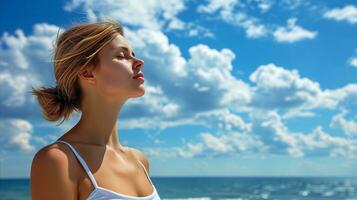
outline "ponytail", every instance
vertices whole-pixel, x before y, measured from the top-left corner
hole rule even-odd
[[[69,117],[71,113],[75,108],[75,106],[70,100],[70,98],[62,92],[58,86],[54,87],[42,87],[37,89],[33,88],[32,89],[32,94],[36,96],[40,105],[42,108],[42,113],[44,117],[45,118],[49,121],[57,121],[63,118],[63,120],[61,123]]]

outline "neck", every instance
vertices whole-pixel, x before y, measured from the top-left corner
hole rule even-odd
[[[80,120],[70,131],[76,139],[76,140],[84,143],[96,145],[101,146],[109,146],[115,149],[122,148],[122,146],[119,141],[118,128],[118,116],[121,108],[127,99],[127,98],[116,99],[111,101],[103,98],[88,98],[83,100],[81,110],[81,116]]]

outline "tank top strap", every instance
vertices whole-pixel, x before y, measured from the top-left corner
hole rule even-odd
[[[152,186],[154,186],[148,173],[146,170],[145,166],[144,166],[140,160],[138,160],[138,161],[143,168],[146,175],[150,182]]]
[[[99,187],[98,186],[93,175],[90,170],[83,158],[82,158],[72,145],[65,141],[61,140],[57,140],[56,142],[60,142],[65,144],[70,147],[71,150],[74,154],[78,160],[81,164],[91,181],[94,187],[95,188]]]

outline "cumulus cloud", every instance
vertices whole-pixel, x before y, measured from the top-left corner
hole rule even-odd
[[[337,103],[335,99],[331,98],[326,98],[327,95],[320,88],[319,83],[300,76],[297,70],[293,69],[291,71],[271,63],[269,64],[260,66],[249,77],[252,82],[256,84],[253,89],[253,96],[250,104],[254,109],[271,110],[276,110],[288,114],[283,118],[289,118],[295,116],[314,115],[311,113],[305,113],[316,108],[327,108],[331,109],[335,107]]]
[[[197,11],[203,13],[213,13],[219,10],[222,10],[222,14],[223,13],[233,12],[232,11],[235,5],[236,5],[240,2],[237,0],[225,0],[227,1],[221,0],[212,0],[207,3],[209,4],[204,5],[200,5],[197,7]]]
[[[105,18],[108,16],[115,19],[131,28],[143,28],[160,31],[171,31],[178,30],[185,31],[187,36],[194,36],[199,35],[202,37],[213,37],[213,34],[207,29],[192,22],[184,22],[177,16],[186,9],[185,0],[167,0],[163,1],[149,0],[145,1],[137,0],[128,1],[120,0],[113,3],[109,0],[105,0],[98,2],[83,0],[73,0],[65,5],[65,10],[72,11],[78,8],[84,9],[87,14],[87,18],[91,21],[96,21],[101,18]]]
[[[208,132],[204,132],[200,134],[200,142],[196,143],[187,143],[184,147],[177,149],[177,155],[185,158],[192,157],[203,157],[226,156],[236,156],[242,154],[247,155],[254,152],[262,152],[266,150],[266,148],[262,142],[253,136],[242,133],[236,132],[228,134],[223,134],[219,136]]]
[[[0,109],[2,110],[1,117],[22,117],[39,114],[34,108],[28,105],[34,105],[35,100],[30,93],[31,86],[35,87],[45,83],[51,82],[52,74],[52,68],[50,63],[51,57],[50,52],[52,52],[53,43],[52,43],[59,29],[57,26],[41,23],[34,26],[32,35],[26,36],[21,29],[16,30],[14,35],[4,32],[0,40],[0,59],[4,64],[0,65],[0,83],[2,87],[0,94]]]
[[[215,0],[211,0],[205,5],[199,5],[196,10],[200,13],[213,14],[217,12],[220,19],[227,23],[232,24],[236,26],[244,29],[247,37],[250,38],[258,38],[266,36],[268,33],[268,31],[264,24],[260,24],[258,19],[248,15],[244,12],[240,11],[237,11],[236,7],[245,7],[246,5],[240,1],[234,0],[227,1]],[[266,5],[261,5],[265,2],[261,0],[260,4],[264,9],[268,9]]]
[[[268,12],[270,9],[276,2],[268,0],[239,1],[235,0],[225,1],[217,0],[209,0],[206,4],[202,4],[197,7],[197,12],[211,16],[217,16],[217,18],[229,24],[231,24],[244,29],[247,38],[255,39],[265,37],[272,35],[276,41],[291,43],[306,39],[314,39],[317,35],[317,31],[310,31],[305,29],[300,26],[296,25],[297,18],[291,18],[287,20],[287,26],[285,27],[262,22],[262,18],[255,17],[256,15],[251,14],[256,8],[260,9],[262,13]],[[289,0],[279,2],[279,6],[290,9],[294,9],[299,6],[304,5],[309,5],[305,1]]]
[[[251,86],[252,98],[249,104],[252,110],[274,110],[282,113],[282,117],[286,119],[294,117],[311,117],[315,116],[314,110],[319,109],[324,109],[333,110],[340,107],[351,109],[356,108],[357,96],[357,84],[348,84],[342,88],[322,90],[318,82],[309,79],[305,77],[301,77],[299,73],[296,69],[288,70],[283,67],[271,63],[259,66],[250,76],[250,80],[256,85]]]
[[[102,17],[105,12],[105,16],[110,16],[115,18],[126,24],[130,25],[143,27],[152,29],[157,30],[161,30],[163,26],[172,23],[177,23],[175,24],[184,23],[175,16],[185,9],[184,1],[171,1],[173,0],[165,1],[153,1],[155,0],[141,1],[136,0],[132,1],[117,1],[114,3],[108,0],[98,2],[82,0],[73,0],[65,5],[65,10],[72,11],[78,7],[83,6],[86,11],[94,13],[98,17]],[[172,28],[179,27],[179,26],[170,25]]]
[[[346,115],[350,112],[347,110],[342,110],[342,112],[338,114],[333,117],[330,123],[330,127],[342,130],[346,135],[354,137],[355,136],[357,136],[357,121],[350,120],[346,119]]]
[[[275,2],[271,0],[246,0],[248,1],[242,0],[225,0],[227,1],[221,0],[206,0],[207,4],[202,4],[197,7],[197,11],[201,13],[209,13],[211,14],[220,10],[221,14],[232,14],[234,11],[235,7],[242,8],[249,8],[247,7],[253,8],[257,8],[263,13],[269,11]]]
[[[175,147],[167,147],[157,146],[155,147],[143,148],[143,150],[147,156],[150,156],[155,157],[159,159],[163,159],[177,157],[178,153],[180,150],[179,148]]]
[[[275,112],[269,112],[264,115],[253,115],[253,128],[252,130],[259,134],[262,141],[269,146],[269,151],[273,153],[282,153],[286,152],[290,155],[297,157],[304,156],[333,156],[336,149],[344,151],[344,156],[355,157],[357,156],[357,147],[356,149],[357,140],[349,140],[342,137],[332,136],[324,131],[321,126],[317,126],[311,133],[291,132],[283,122],[281,117]]]
[[[327,89],[324,91],[326,99],[328,99],[331,104],[334,108],[339,107],[346,109],[354,110],[357,106],[357,84],[348,84],[344,86],[343,87],[332,90],[331,89]]]
[[[229,132],[235,130],[246,131],[250,131],[251,129],[251,124],[244,121],[242,117],[236,114],[235,114],[228,109],[227,108],[223,108],[223,109],[212,110],[210,111],[198,113],[195,116],[196,121],[203,126],[217,130],[221,130],[223,132]]]
[[[32,134],[33,128],[30,122],[21,119],[17,119],[7,118],[9,119],[4,119],[0,120],[0,131],[1,129],[0,139],[1,151],[21,150],[24,151],[33,151],[35,148],[30,142]]]
[[[0,74],[0,85],[4,87],[3,88],[0,93],[0,97],[3,97],[1,103],[2,106],[9,107],[15,107],[19,106],[24,105],[24,104],[26,100],[26,87],[29,83],[29,81],[26,76],[21,75],[15,76],[17,75],[13,75],[8,72],[4,72]]]
[[[248,113],[248,117],[243,118],[240,114],[231,112],[238,109],[228,104],[225,109],[217,109],[209,111],[197,113],[194,118],[191,118],[191,122],[202,125],[213,130],[210,132],[204,132],[199,135],[198,141],[190,141],[184,143],[184,147],[177,149],[177,155],[183,157],[222,156],[226,156],[257,154],[276,154],[283,155],[287,154],[295,157],[308,156],[340,156],[355,157],[357,140],[351,140],[342,136],[333,136],[327,132],[319,125],[311,132],[293,132],[284,124],[284,120],[299,117],[313,117],[316,115],[315,110],[320,109],[326,109],[333,110],[339,107],[346,107],[355,108],[355,95],[357,91],[353,83],[342,88],[331,90],[322,90],[318,83],[300,76],[297,70],[290,70],[271,64],[259,66],[250,76],[250,80],[256,85],[249,86],[250,90],[251,100],[246,102],[247,109],[242,113]],[[340,117],[334,117],[332,125],[336,128],[352,132],[355,124]],[[244,106],[243,102],[240,106]]]
[[[177,149],[177,155],[183,157],[222,156],[226,156],[249,155],[249,154],[258,155],[274,154],[275,155],[290,155],[294,157],[311,156],[344,156],[353,158],[357,157],[357,140],[353,140],[332,135],[325,132],[321,126],[317,126],[311,133],[291,132],[283,122],[283,118],[275,112],[271,111],[269,112],[254,112],[250,113],[252,124],[252,128],[241,132],[237,131],[221,132],[216,128],[218,134],[206,132],[201,133],[198,142],[187,142],[184,147]]]
[[[279,27],[274,31],[273,35],[276,41],[281,42],[286,42],[291,43],[306,39],[314,39],[317,35],[317,31],[310,31],[303,28],[297,25],[296,24],[297,18],[291,18],[287,20],[287,27]]]
[[[279,6],[280,6],[285,9],[290,10],[295,10],[302,7],[312,7],[312,6],[309,1],[305,0],[282,0],[278,1]]]
[[[351,24],[353,24],[357,23],[357,7],[356,7],[353,5],[346,5],[345,7],[341,8],[334,8],[327,11],[323,14],[323,17],[328,19],[332,19],[338,21],[346,21]]]
[[[261,11],[263,13],[267,12],[271,9],[275,2],[271,0],[254,0],[257,2],[257,6]]]
[[[357,53],[356,49],[354,54],[356,55],[353,55],[350,59],[349,57],[348,63],[350,66],[355,67],[357,68],[357,54],[355,53]]]
[[[357,67],[357,58],[351,58],[350,61],[350,65],[354,67]]]

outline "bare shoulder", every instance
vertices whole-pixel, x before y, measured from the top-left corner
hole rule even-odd
[[[57,143],[53,143],[46,146],[39,150],[35,155],[32,161],[32,167],[55,167],[55,169],[59,167],[63,167],[69,164],[69,161],[73,161],[74,156],[72,155],[71,150]],[[53,168],[48,168],[51,169]]]
[[[31,164],[36,165],[48,164],[61,163],[63,160],[67,158],[67,156],[63,148],[62,148],[57,144],[50,144],[40,149],[35,155],[33,159],[33,163]]]
[[[141,151],[137,149],[130,147],[128,147],[131,153],[140,161],[142,162],[145,167],[147,172],[149,173],[149,161],[146,155]]]
[[[78,174],[75,167],[76,163],[73,162],[73,158],[69,154],[71,153],[62,146],[58,144],[51,144],[44,147],[37,152],[32,160],[31,169],[30,182],[32,199],[36,200],[45,199],[77,199],[77,186]]]

